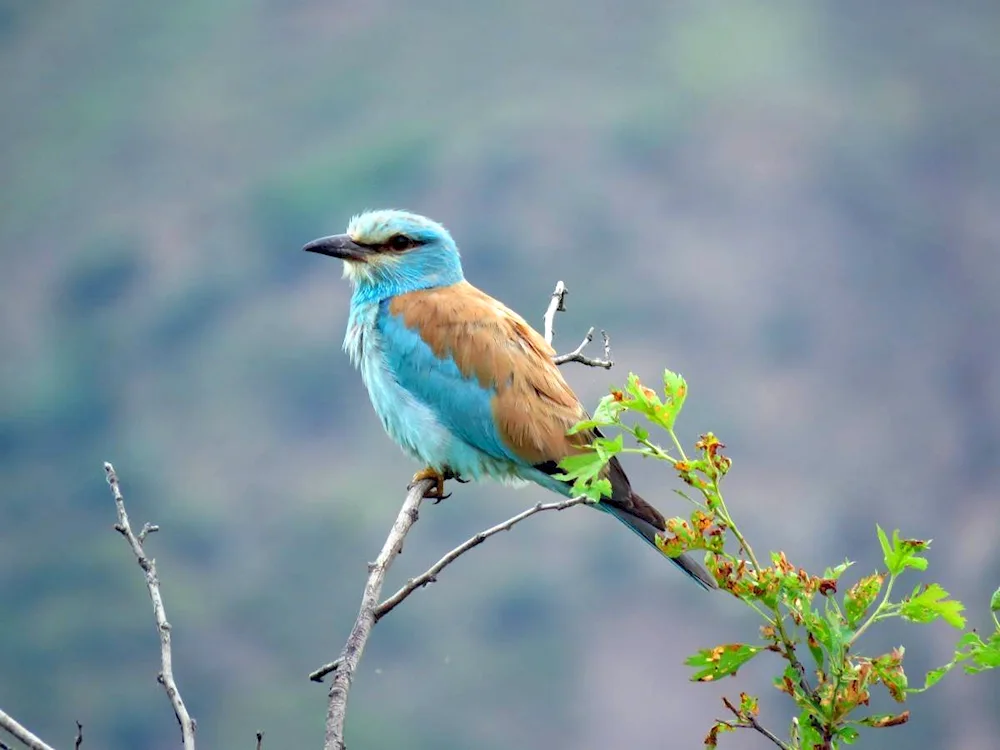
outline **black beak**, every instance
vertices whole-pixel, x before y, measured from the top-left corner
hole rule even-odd
[[[303,250],[349,261],[363,261],[374,252],[371,248],[360,245],[353,241],[349,235],[343,234],[324,237],[312,241],[304,246]]]

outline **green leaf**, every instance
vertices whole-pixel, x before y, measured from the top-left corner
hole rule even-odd
[[[620,414],[625,408],[622,403],[621,398],[617,398],[614,392],[603,397],[600,401],[590,421],[596,422],[598,426],[606,426],[618,423]]]
[[[990,608],[992,612],[1000,612],[1000,588],[998,588],[993,594],[990,601]]]
[[[637,441],[643,441],[648,439],[649,435],[648,431],[640,425],[636,424],[633,429],[633,434]]]
[[[558,464],[564,473],[554,476],[554,478],[566,481],[582,477],[588,477],[597,476],[603,467],[605,462],[597,452],[588,450],[587,452],[566,456]]]
[[[590,499],[599,502],[605,497],[610,498],[612,495],[612,486],[610,480],[602,478],[592,482],[588,488],[582,493]]]
[[[846,726],[837,731],[837,737],[845,742],[845,744],[854,744],[859,737],[859,732],[851,727]]]
[[[826,612],[826,621],[829,631],[828,639],[831,658],[836,659],[840,658],[846,643],[854,636],[854,630],[846,625],[840,613],[834,607],[829,607]]]
[[[664,416],[664,427],[671,431],[685,403],[688,388],[686,382],[682,376],[669,370],[665,370],[663,379],[666,398],[666,410]]]
[[[911,689],[911,692],[922,692],[930,688],[938,682],[956,665],[954,661],[939,668],[926,672],[925,681],[923,688],[917,689]]]
[[[567,431],[567,435],[572,435],[584,431],[589,431],[597,427],[606,425],[606,423],[597,421],[596,419],[591,419],[582,421],[576,424]]]
[[[996,631],[984,642],[980,636],[974,632],[964,633],[957,643],[953,660],[944,666],[930,671],[926,674],[924,687],[910,690],[910,692],[922,692],[930,688],[939,681],[960,662],[972,662],[963,664],[963,670],[968,673],[975,674],[990,669],[1000,667],[1000,631]]]
[[[876,527],[886,566],[890,574],[899,575],[904,569],[908,567],[923,571],[927,569],[928,561],[917,553],[927,550],[931,544],[930,540],[918,540],[900,539],[898,530],[894,530],[891,543],[880,526]]]
[[[827,567],[824,572],[823,577],[827,579],[838,580],[841,575],[850,567],[854,564],[853,561],[845,559],[844,562],[832,568]]]
[[[849,627],[854,628],[858,625],[880,593],[884,578],[884,574],[876,573],[861,579],[844,594],[844,607]]]
[[[963,670],[968,673],[975,674],[990,669],[1000,667],[1000,630],[993,633],[985,642],[974,633],[969,633],[959,641],[959,648],[967,647],[968,651],[960,653],[956,652],[956,660],[971,660],[973,664],[963,664]]]
[[[964,609],[964,605],[960,601],[946,599],[949,593],[936,583],[928,586],[918,594],[916,588],[913,595],[901,603],[900,612],[902,617],[915,622],[930,622],[940,618],[954,627],[960,629],[965,627],[966,619],[960,614]]]
[[[833,651],[833,644],[828,620],[816,610],[811,609],[803,612],[804,625],[808,634],[812,635],[818,643],[824,647],[829,651]],[[818,660],[818,666],[822,667],[822,662]],[[833,608],[828,607],[827,617],[829,617],[829,610]]]
[[[709,649],[702,649],[696,654],[691,656],[685,661],[686,665],[698,669],[690,679],[694,681],[705,682],[713,681],[728,675],[734,675],[740,667],[762,651],[766,650],[765,647],[753,646],[746,644],[725,644]]]
[[[802,748],[816,748],[821,747],[823,743],[823,739],[815,724],[814,718],[808,709],[801,712],[798,718],[800,745],[796,746]]]
[[[614,439],[610,439],[603,437],[596,438],[593,443],[593,447],[603,463],[607,463],[613,457],[622,451],[624,446],[623,442],[624,436],[620,432]]]
[[[822,670],[825,662],[823,650],[820,646],[820,642],[818,638],[813,632],[809,631],[807,637],[807,646],[817,665],[818,669]]]
[[[665,393],[668,398],[682,401],[686,399],[687,391],[687,385],[683,376],[667,369],[664,371],[663,380]]]
[[[890,566],[890,559],[892,559],[892,548],[885,533],[879,525],[876,525],[877,533],[883,553],[884,560],[887,567],[892,573]]]
[[[595,501],[599,501],[603,497],[611,497],[611,491],[610,480],[599,478],[606,462],[597,450],[567,456],[559,462],[559,466],[564,472],[553,475],[553,478],[563,481],[573,481],[572,493],[577,496],[585,496]]]

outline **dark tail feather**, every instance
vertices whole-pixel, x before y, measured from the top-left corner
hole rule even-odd
[[[617,459],[613,457],[609,462],[607,476],[612,486],[612,498],[603,498],[596,507],[610,514],[638,535],[658,552],[663,554],[655,544],[655,535],[666,532],[666,520],[659,511],[631,490],[629,481]],[[717,584],[710,573],[701,565],[685,554],[675,558],[663,555],[705,589],[718,589]],[[557,462],[549,461],[535,465],[535,468],[551,476],[560,472]]]
[[[628,479],[617,459],[612,459],[609,465],[609,476],[612,486],[612,497],[603,499],[597,507],[609,513],[642,538],[662,555],[655,542],[655,535],[665,533],[666,523],[663,516],[658,510],[632,491]],[[667,558],[705,589],[716,589],[717,585],[710,573],[701,565],[685,553],[677,558]]]

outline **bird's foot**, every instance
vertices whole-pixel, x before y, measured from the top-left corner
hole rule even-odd
[[[449,479],[455,479],[463,483],[469,481],[461,478],[447,469],[442,472],[432,467],[428,467],[414,474],[407,489],[411,489],[418,483],[424,480],[431,479],[436,482],[424,494],[424,499],[432,499],[435,505],[451,496],[451,493],[444,494],[444,489],[445,481]]]

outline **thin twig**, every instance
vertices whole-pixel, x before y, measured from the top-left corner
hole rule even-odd
[[[604,358],[592,358],[583,354],[584,349],[593,341],[594,328],[591,327],[581,343],[576,349],[569,353],[555,356],[553,360],[556,365],[561,365],[571,362],[582,364],[588,366],[609,369],[613,366],[609,337],[606,331],[602,331],[604,347]],[[544,338],[548,344],[552,345],[554,336],[554,323],[555,313],[566,311],[565,300],[568,290],[563,281],[559,280],[556,285],[543,318],[543,324]]]
[[[423,574],[411,579],[395,593],[377,606],[374,613],[376,623],[418,589],[436,581],[439,573],[463,554],[476,547],[493,535],[508,530],[521,521],[539,512],[550,510],[560,511],[573,506],[589,502],[584,496],[556,502],[543,504],[539,503],[497,525],[478,533],[446,554]]]
[[[614,364],[611,357],[610,344],[610,340],[607,332],[602,330],[605,358],[594,358],[586,356],[581,352],[592,342],[594,330],[592,326],[579,346],[573,351],[566,354],[555,356],[553,360],[557,366],[571,362],[583,364],[592,367],[598,367],[606,369],[610,369]]]
[[[753,714],[749,712],[742,712],[736,707],[724,696],[722,700],[727,709],[731,711],[737,718],[737,723],[733,723],[725,722],[731,726],[742,728],[753,729],[767,738],[773,743],[783,750],[791,750],[790,747],[758,722]]]
[[[74,750],[80,750],[83,740],[83,727],[82,722],[76,721],[77,732],[75,737],[74,744]]]
[[[147,558],[142,545],[142,541],[132,530],[126,510],[118,478],[111,463],[105,462],[104,466],[107,480],[115,500],[118,521],[114,527],[128,542],[139,566],[143,569],[148,591],[151,598],[161,646],[161,671],[156,680],[164,686],[181,729],[182,741],[185,750],[195,750],[195,723],[187,711],[174,678],[172,669],[171,628],[166,616],[154,559]],[[142,537],[158,528],[146,523],[140,533],[145,532]]]
[[[256,750],[262,750],[262,742],[264,733],[259,730],[256,734]]]
[[[328,674],[338,669],[340,665],[341,661],[339,658],[322,666],[311,672],[308,676],[311,681],[318,682],[322,682],[324,677]]]
[[[425,494],[434,484],[432,478],[415,483],[410,489],[381,551],[375,561],[369,565],[369,575],[364,590],[359,614],[340,656],[340,663],[337,668],[329,690],[329,703],[325,735],[324,750],[344,750],[344,727],[348,695],[355,672],[375,621],[375,609],[378,604],[386,573],[400,550],[404,539],[410,528],[418,519],[419,508]]]
[[[565,297],[569,292],[563,281],[559,280],[556,285],[545,313],[543,317],[544,329],[543,327],[545,341],[551,345],[554,337],[554,323],[555,313],[565,311]]]
[[[51,746],[47,744],[0,709],[0,727],[5,730],[22,743],[30,750],[54,750]]]

